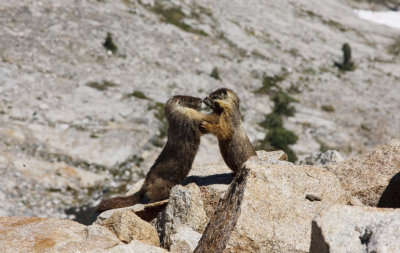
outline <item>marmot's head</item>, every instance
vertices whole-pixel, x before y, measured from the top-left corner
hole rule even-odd
[[[239,99],[235,93],[231,90],[226,88],[221,88],[214,91],[207,97],[202,101],[206,104],[206,105],[212,109],[217,112],[222,111],[222,109],[220,105],[216,100],[224,100],[228,102],[234,107],[239,108]]]
[[[202,102],[201,98],[193,97],[191,96],[177,95],[172,98],[175,101],[177,101],[177,105],[179,105],[185,107],[191,108],[196,110],[200,108],[202,104]]]
[[[200,98],[188,96],[178,95],[171,97],[166,103],[165,106],[165,113],[168,117],[172,112],[177,110],[179,108],[181,109],[186,108],[190,108],[196,110],[200,108],[202,103],[202,101]]]

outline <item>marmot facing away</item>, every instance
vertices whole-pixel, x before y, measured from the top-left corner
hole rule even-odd
[[[165,146],[148,173],[141,189],[136,193],[130,196],[122,197],[118,197],[102,201],[97,208],[97,212],[102,212],[111,209],[126,207],[139,203],[146,203],[159,201],[168,198],[171,188],[182,181],[187,175],[191,168],[200,143],[200,138],[202,134],[199,128],[200,124],[204,120],[215,123],[217,115],[208,115],[200,113],[196,110],[201,107],[202,99],[189,96],[174,96],[168,100],[165,106],[165,114],[169,124],[168,131],[168,139]]]
[[[239,172],[244,162],[246,162],[250,156],[255,156],[256,154],[255,150],[250,141],[242,125],[239,107],[239,99],[233,91],[226,88],[220,88],[212,93],[202,101],[213,110],[213,114],[219,115],[219,118],[214,115],[214,119],[218,118],[217,123],[203,121],[201,125],[202,131],[211,133],[218,138],[219,145],[221,154],[225,162],[235,175]]]

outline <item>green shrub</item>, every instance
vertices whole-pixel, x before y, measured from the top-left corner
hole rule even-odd
[[[260,127],[261,126],[267,129],[272,128],[284,127],[283,126],[283,121],[281,117],[278,113],[277,113],[274,112],[267,115],[266,116],[264,121],[260,123]]]
[[[389,53],[397,56],[398,55],[400,55],[400,37],[399,37],[388,47],[388,51]]]
[[[108,32],[105,40],[103,44],[103,45],[106,49],[110,51],[114,54],[118,49],[118,48],[114,42],[113,41],[112,34]]]
[[[282,149],[286,154],[288,157],[288,161],[293,163],[297,161],[298,158],[294,151],[291,148],[287,147],[283,149]]]
[[[327,112],[334,112],[335,110],[333,106],[329,105],[323,105],[322,104],[321,109]]]
[[[278,148],[279,149],[283,149],[288,145],[297,143],[298,137],[296,134],[291,131],[287,130],[283,128],[273,128],[268,131],[268,132],[266,136],[266,140],[274,147]]]
[[[143,92],[135,90],[136,91],[131,92],[133,93],[128,94],[129,97],[134,96],[132,97],[136,97],[140,99],[148,99],[148,98]]]
[[[221,80],[219,74],[218,68],[216,67],[215,66],[212,70],[211,74],[210,72],[210,77],[211,77],[217,80]]]
[[[113,87],[117,86],[116,84],[110,81],[104,80],[100,82],[92,81],[94,82],[88,82],[87,85],[88,86],[90,87],[98,90],[101,91],[107,90],[109,87]]]
[[[153,145],[157,146],[158,147],[162,147],[163,145],[163,139],[167,136],[168,132],[168,122],[165,116],[164,109],[164,104],[158,102],[153,105],[149,107],[149,110],[155,110],[154,114],[155,118],[159,120],[161,124],[160,123],[159,130],[159,134],[158,134],[156,139],[153,141]]]
[[[204,31],[196,29],[193,28],[184,22],[184,19],[187,18],[184,13],[181,9],[180,7],[168,7],[163,5],[159,2],[155,1],[155,2],[154,6],[145,5],[139,1],[139,3],[149,10],[157,14],[162,17],[162,21],[173,25],[187,32],[198,34],[203,36],[207,36],[207,35]]]
[[[298,102],[299,101],[295,99],[286,93],[282,91],[278,91],[273,97],[272,99],[274,103],[274,107],[273,111],[276,113],[283,115],[289,116],[293,116],[295,112],[295,108],[292,106],[290,106],[290,103],[294,102]]]
[[[289,104],[299,101],[292,97],[288,93],[284,92],[278,85],[279,82],[285,79],[287,72],[281,75],[272,77],[268,76],[263,76],[263,86],[256,92],[264,94],[269,94],[274,104],[273,110],[270,114],[266,115],[265,120],[259,125],[269,130],[266,135],[257,148],[268,151],[279,149],[284,151],[288,155],[289,161],[293,162],[297,160],[297,156],[292,149],[290,149],[289,145],[297,143],[298,137],[294,132],[284,129],[283,124],[282,115],[289,116],[293,116],[295,112],[295,108]]]
[[[350,45],[348,43],[344,43],[342,46],[343,58],[343,62],[334,62],[334,65],[343,71],[351,71],[355,70],[356,67],[351,58],[352,58],[351,49]]]
[[[287,130],[283,128],[273,128],[268,131],[268,132],[265,138],[265,141],[269,143],[274,148],[282,150],[288,155],[289,161],[294,162],[298,159],[294,152],[288,145],[297,143],[298,137],[294,132]]]
[[[280,75],[268,76],[264,75],[263,78],[262,82],[262,86],[257,90],[254,92],[261,94],[270,94],[273,87],[278,87],[278,83],[282,81],[286,78],[287,74],[285,73]]]
[[[265,138],[262,140],[257,148],[258,149],[269,151],[278,150],[282,150],[288,155],[288,159],[290,162],[294,162],[298,159],[295,153],[289,146],[290,144],[294,144],[298,141],[298,136],[294,133],[281,127],[277,127],[279,128],[270,128]]]

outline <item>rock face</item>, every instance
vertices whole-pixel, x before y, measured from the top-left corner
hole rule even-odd
[[[400,186],[399,182],[400,172],[400,140],[391,140],[388,144],[379,146],[373,151],[342,162],[335,163],[324,166],[339,178],[343,188],[350,193],[352,197],[359,199],[365,205],[370,206],[391,207],[400,207]]]
[[[312,232],[310,253],[318,253],[367,252],[382,252],[393,253],[400,252],[400,210],[392,209],[384,209],[365,207],[355,207],[338,205],[330,207],[323,211],[313,220],[312,227]]]
[[[273,164],[253,157],[245,165],[241,172],[234,180],[225,195],[221,200],[215,213],[212,217],[195,251],[198,252],[305,252],[309,250],[311,230],[311,222],[314,216],[327,204],[339,203],[343,204],[347,202],[346,195],[341,187],[338,179],[331,173],[323,168],[304,166],[296,166],[290,163],[280,164]]]
[[[204,209],[201,192],[198,186],[193,183],[185,186],[178,185],[172,188],[170,194],[168,206],[159,214],[155,223],[161,241],[161,245],[166,248],[169,249],[171,245],[171,236],[177,233],[179,228],[184,226],[193,230],[199,233],[203,233],[208,221],[206,213]]]
[[[0,244],[1,252],[11,253],[18,252],[81,252],[122,253],[126,252],[145,253],[151,252],[158,253],[166,252],[164,249],[146,244],[137,240],[130,240],[129,244],[122,243],[112,232],[105,227],[97,224],[87,226],[68,220],[51,218],[23,217],[0,217]],[[132,224],[131,220],[120,220],[116,223],[120,222],[115,229],[119,231],[118,236],[124,235],[130,239],[129,235],[135,232],[126,230],[128,225]],[[158,241],[156,230],[148,224],[142,224],[138,221],[141,230],[145,235],[149,225],[154,230],[153,234]],[[134,215],[132,212],[128,214]],[[136,238],[140,238],[139,234]],[[154,244],[154,241],[150,241]]]
[[[107,249],[122,243],[105,228],[97,228],[98,233],[88,233],[88,229],[83,225],[69,220],[65,220],[50,218],[5,217],[0,217],[0,247],[2,252],[79,252],[91,252],[104,249]]]
[[[113,213],[108,219],[102,221],[101,225],[107,228],[115,234],[118,238],[120,240],[125,243],[128,243],[135,239],[150,245],[159,246],[160,244],[157,232],[153,226],[139,218],[139,217],[132,212],[124,210],[122,210]]]

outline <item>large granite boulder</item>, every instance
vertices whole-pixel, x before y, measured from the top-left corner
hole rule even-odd
[[[366,207],[347,206],[337,205],[324,210],[313,220],[312,227],[312,232],[310,253],[320,253],[367,252],[380,252],[393,253],[400,252],[400,210],[392,209],[386,209]]]
[[[215,213],[212,217],[195,251],[198,252],[307,252],[309,248],[311,235],[311,222],[313,218],[324,206],[336,203],[341,204],[347,203],[347,195],[341,187],[339,180],[330,172],[323,168],[307,166],[296,166],[290,163],[281,161],[273,163],[269,161],[263,161],[256,157],[252,157],[245,163],[244,167],[234,180],[225,195],[221,200]]]
[[[371,152],[357,156],[357,157],[340,162],[328,164],[324,167],[335,174],[339,179],[344,189],[354,198],[356,198],[365,205],[372,206],[400,208],[400,140],[393,140],[385,145],[379,146]]]

